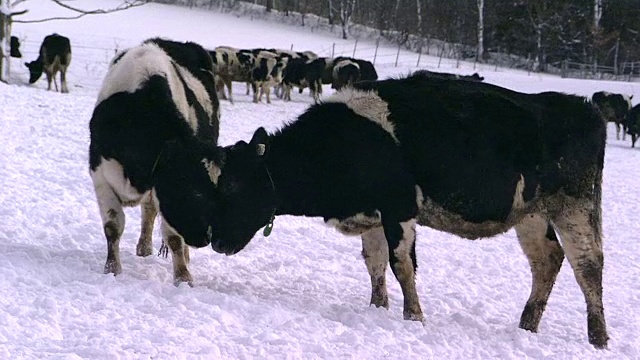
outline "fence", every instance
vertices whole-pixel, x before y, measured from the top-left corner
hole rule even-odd
[[[624,62],[618,67],[594,64],[588,64],[568,61],[566,60],[549,64],[548,72],[558,74],[564,78],[570,77],[573,78],[591,79],[604,80],[634,81],[640,77],[640,62]]]

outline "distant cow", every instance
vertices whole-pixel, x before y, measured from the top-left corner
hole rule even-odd
[[[294,85],[302,90],[306,87],[310,88],[311,95],[316,103],[319,101],[319,94],[321,93],[322,83],[322,78],[325,71],[327,58],[320,58],[309,60],[302,58],[296,58],[289,61],[283,71],[283,79],[282,81],[284,89],[283,99],[287,101],[291,100],[291,91]]]
[[[10,56],[12,57],[19,58],[23,57],[20,51],[20,43],[19,39],[15,36],[11,36],[10,41]]]
[[[360,80],[361,77],[359,65],[355,62],[351,60],[341,60],[334,64],[333,71],[333,77],[332,88],[339,90],[346,86],[350,86],[354,83]]]
[[[481,82],[435,79],[418,74],[406,78],[357,83],[319,104],[271,135],[259,128],[248,145],[244,140],[225,148],[190,145],[181,141],[172,141],[167,150],[182,160],[159,165],[161,179],[177,171],[184,175],[179,182],[156,187],[159,202],[183,201],[185,195],[176,193],[173,188],[188,189],[189,215],[198,218],[210,215],[199,204],[205,196],[214,209],[208,224],[199,225],[198,234],[210,229],[212,249],[230,255],[242,250],[262,226],[272,227],[273,216],[287,214],[320,217],[342,233],[362,236],[364,259],[371,278],[371,304],[380,307],[389,307],[384,270],[389,262],[404,295],[404,319],[422,321],[423,315],[415,285],[416,257],[415,249],[416,223],[471,239],[495,236],[515,227],[519,242],[530,263],[533,281],[531,294],[522,313],[519,327],[536,332],[563,259],[567,257],[586,300],[588,339],[596,348],[606,347],[608,339],[602,300],[602,276],[603,264],[601,198],[606,125],[599,113],[585,98],[557,93],[523,94]],[[561,235],[563,248],[557,240],[554,229]],[[168,219],[178,227],[180,218]]]
[[[629,111],[626,117],[625,124],[626,129],[628,134],[632,136],[632,147],[635,147],[635,144],[640,134],[640,104],[637,104]]]
[[[165,177],[164,183],[183,174],[164,172],[158,176],[157,167],[160,160],[171,162],[174,158],[164,144],[173,138],[188,142],[198,140],[216,145],[219,132],[219,106],[215,90],[212,61],[205,49],[194,43],[182,43],[159,39],[149,39],[140,45],[117,54],[111,62],[103,83],[90,123],[89,164],[108,248],[104,272],[118,275],[122,270],[119,253],[119,242],[125,226],[124,206],[142,205],[142,218],[141,233],[136,249],[137,256],[149,256],[152,252],[152,235],[155,218],[159,211],[162,218],[163,250],[171,249],[175,284],[186,282],[192,285],[192,277],[187,267],[189,260],[189,249],[185,245],[201,247],[209,244],[206,233],[197,234],[196,230],[204,219],[190,216],[188,205],[182,201],[158,202],[154,195],[154,187],[159,176]],[[175,188],[170,191],[190,193],[189,188]],[[179,224],[173,222],[174,217],[181,218]]]
[[[348,57],[336,57],[333,62],[333,66],[344,60],[349,60],[359,65],[359,69],[360,75],[360,80],[365,81],[374,81],[378,79],[378,75],[373,64],[370,61],[366,60]]]
[[[44,71],[47,77],[48,85],[48,90],[51,90],[51,83],[53,80],[56,91],[58,91],[58,86],[55,80],[55,75],[60,72],[61,93],[68,93],[68,89],[66,81],[66,72],[71,60],[71,48],[69,38],[54,33],[45,37],[41,45],[38,58],[34,61],[24,64],[28,67],[30,74],[29,84],[33,84],[38,80]]]
[[[631,97],[620,94],[615,94],[601,91],[593,94],[592,101],[600,110],[605,119],[609,122],[614,122],[616,127],[616,139],[620,140],[620,131],[622,127],[622,140],[625,140],[625,135],[627,132],[625,120],[627,114],[631,108]]]
[[[480,82],[485,79],[477,73],[470,75],[465,75],[455,74],[440,72],[435,72],[427,70],[420,70],[415,73],[419,73],[426,77],[442,79],[452,79],[461,80],[476,81]]]

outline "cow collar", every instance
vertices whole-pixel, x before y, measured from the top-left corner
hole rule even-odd
[[[263,235],[264,237],[268,237],[270,235],[274,225],[275,214],[277,209],[275,205],[274,204],[270,219],[268,223],[265,227],[263,231]],[[269,178],[274,197],[276,192],[274,183],[270,172],[265,162],[263,164],[266,172]]]

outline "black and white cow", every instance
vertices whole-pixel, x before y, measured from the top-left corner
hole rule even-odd
[[[266,102],[271,104],[270,95],[270,91],[271,87],[278,85],[282,82],[282,78],[283,70],[286,65],[288,58],[279,57],[277,54],[267,51],[260,51],[256,57],[255,65],[251,72],[251,81],[253,92],[253,102],[258,103],[262,98],[263,94],[266,95]]]
[[[291,91],[294,85],[302,90],[306,87],[310,88],[311,95],[316,103],[319,101],[319,96],[322,85],[322,78],[326,65],[326,58],[320,58],[309,60],[302,58],[290,59],[283,71],[283,78],[282,82],[284,91],[283,98],[286,102],[291,100]]]
[[[10,41],[10,56],[12,57],[19,58],[23,57],[20,51],[20,43],[19,39],[15,36],[11,36]]]
[[[420,70],[415,73],[419,73],[423,76],[432,78],[445,79],[452,79],[461,80],[476,81],[480,82],[485,79],[477,73],[470,75],[464,75],[448,73],[441,72],[437,72],[426,70]]]
[[[90,123],[90,146],[89,151],[90,171],[107,241],[107,259],[103,272],[118,275],[122,270],[119,252],[119,242],[125,226],[124,206],[142,205],[142,220],[141,233],[136,250],[138,257],[152,254],[152,236],[154,221],[159,211],[162,217],[163,249],[169,248],[172,253],[175,284],[186,282],[192,285],[192,277],[188,269],[189,253],[187,245],[201,247],[209,244],[207,233],[197,234],[192,231],[204,219],[190,216],[187,204],[180,201],[158,202],[154,195],[154,188],[157,177],[181,177],[180,173],[159,175],[155,170],[160,158],[170,162],[173,158],[164,145],[171,139],[180,139],[185,142],[199,140],[215,146],[219,132],[219,105],[215,90],[212,59],[199,44],[175,42],[161,39],[149,39],[140,45],[117,54],[111,62],[100,91]],[[190,193],[189,189],[174,188],[173,192]],[[173,222],[174,217],[180,219],[178,224]]]
[[[600,110],[605,119],[609,122],[614,122],[616,127],[616,139],[620,140],[620,132],[622,127],[622,140],[625,140],[625,135],[627,132],[625,121],[626,116],[632,106],[631,101],[632,96],[610,93],[601,91],[593,94],[592,101]]]
[[[625,123],[626,130],[628,134],[632,136],[632,148],[634,147],[637,140],[640,135],[640,104],[637,104],[630,110],[626,116]]]
[[[51,90],[51,82],[53,81],[56,91],[58,91],[58,86],[55,80],[56,73],[60,72],[61,93],[68,93],[68,89],[66,81],[66,72],[71,60],[71,48],[69,39],[61,35],[55,33],[45,37],[39,51],[39,55],[37,59],[29,63],[25,63],[29,70],[30,74],[29,83],[33,85],[40,77],[44,71],[48,82],[48,90]]]
[[[339,90],[346,86],[350,86],[354,83],[360,80],[361,75],[359,65],[355,62],[351,60],[345,59],[334,63],[333,70],[333,77],[332,88]]]
[[[361,235],[365,262],[372,280],[371,305],[389,307],[384,271],[389,262],[404,295],[404,319],[424,320],[415,284],[416,258],[415,247],[416,223],[470,239],[494,236],[515,227],[521,248],[529,260],[533,280],[532,291],[520,318],[520,328],[535,332],[566,254],[587,303],[588,341],[598,348],[606,347],[608,340],[602,298],[602,274],[603,266],[601,200],[606,124],[598,112],[585,98],[557,93],[523,94],[481,82],[435,79],[418,74],[406,78],[357,83],[309,109],[292,123],[269,135],[260,127],[249,143],[241,141],[227,148],[194,147],[177,140],[168,146],[179,161],[158,164],[161,172],[186,174],[178,183],[157,184],[159,202],[182,200],[171,188],[187,188],[209,199],[213,211],[209,225],[202,224],[197,233],[211,229],[211,245],[216,252],[232,255],[242,250],[262,226],[272,227],[273,216],[286,214],[320,217],[346,235]],[[191,216],[208,216],[192,205]],[[561,235],[562,247],[556,237],[554,228]]]

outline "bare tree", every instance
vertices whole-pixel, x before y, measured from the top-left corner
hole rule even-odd
[[[267,0],[266,3],[266,12],[271,12],[273,7],[273,0]]]
[[[347,39],[348,30],[351,20],[353,14],[356,6],[356,0],[327,0],[327,4],[329,8],[329,21],[331,25],[334,13],[338,15],[340,23],[342,30],[342,38]],[[335,7],[336,1],[338,8]]]
[[[484,53],[484,0],[477,0],[478,12],[477,35],[477,43],[476,60],[480,62],[482,61]]]

